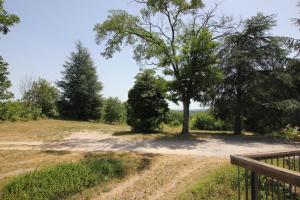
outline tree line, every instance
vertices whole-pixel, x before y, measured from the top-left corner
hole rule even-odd
[[[76,43],[76,49],[64,65],[63,78],[54,85],[43,79],[35,80],[19,101],[11,101],[12,95],[8,90],[11,84],[7,77],[7,64],[0,58],[0,100],[1,106],[0,113],[1,120],[12,118],[14,113],[21,113],[15,119],[26,117],[35,119],[40,116],[69,119],[84,120],[103,120],[109,123],[127,122],[135,132],[151,132],[159,129],[162,122],[182,126],[182,134],[188,134],[192,119],[193,127],[209,129],[225,129],[232,130],[237,134],[241,134],[244,129],[261,133],[270,133],[274,131],[281,131],[287,127],[300,127],[300,61],[298,56],[300,43],[297,39],[272,35],[271,30],[276,24],[275,16],[260,14],[236,23],[232,17],[226,16],[216,17],[217,6],[210,10],[206,9],[204,3],[200,0],[136,0],[142,7],[139,15],[133,15],[124,10],[112,10],[105,21],[95,26],[96,42],[100,45],[105,43],[105,49],[101,55],[108,59],[121,50],[123,45],[132,45],[134,50],[134,59],[142,66],[154,66],[153,69],[146,69],[137,74],[134,86],[129,90],[127,103],[115,98],[104,99],[101,94],[102,85],[97,76],[95,66],[88,51],[80,42]],[[7,14],[3,7],[3,1],[0,1],[3,15],[0,19],[0,30],[2,34],[8,34],[10,26],[19,22],[18,16]],[[190,101],[196,101],[201,105],[210,107],[210,112],[196,116],[190,116]],[[183,113],[170,112],[167,100],[177,103],[183,102]],[[164,74],[164,78],[155,74],[155,68]],[[299,19],[294,19],[295,25],[299,26]]]

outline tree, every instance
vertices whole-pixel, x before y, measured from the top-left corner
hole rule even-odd
[[[132,128],[133,132],[151,132],[157,130],[159,126],[164,120],[166,114],[168,110],[168,104],[165,99],[166,94],[164,84],[163,85],[164,79],[155,76],[155,72],[149,69],[140,73],[136,76],[136,80],[133,88],[129,91],[128,95],[127,108],[127,122]]]
[[[29,90],[27,90],[24,94],[22,99],[26,106],[33,107],[37,108],[41,110],[41,114],[50,118],[54,118],[58,117],[57,104],[58,98],[58,94],[59,96],[58,90],[56,87],[52,86],[52,84],[46,80],[41,78],[36,81],[33,81],[32,85]]]
[[[76,43],[76,44],[76,51],[71,53],[71,56],[68,61],[65,62],[63,74],[63,80],[58,82],[57,85],[61,90],[61,94],[59,102],[59,109],[62,116],[73,119],[84,120],[92,119],[96,120],[101,117],[102,98],[100,92],[102,89],[102,85],[99,81],[96,73],[96,69],[92,60],[90,54],[87,49],[82,46],[81,42]]]
[[[19,17],[13,14],[9,14],[4,8],[4,0],[0,0],[0,33],[5,34],[6,34],[10,31],[10,27],[17,23],[19,23]]]
[[[111,58],[115,52],[121,51],[121,45],[128,44],[134,46],[134,57],[139,64],[154,65],[163,70],[164,74],[172,78],[170,86],[171,98],[174,102],[183,101],[184,118],[183,123],[182,134],[189,134],[189,108],[191,100],[199,101],[203,104],[207,103],[216,83],[221,77],[216,64],[216,53],[217,41],[232,31],[231,19],[227,17],[222,17],[220,21],[215,21],[214,16],[215,8],[207,12],[203,11],[204,5],[201,0],[194,0],[190,1],[184,0],[136,0],[139,4],[143,5],[140,16],[135,16],[130,14],[123,10],[112,10],[107,20],[102,23],[95,26],[97,44],[106,41],[106,47],[102,55],[107,58]]]
[[[219,88],[219,93],[215,100],[214,106],[218,110],[218,114],[223,118],[234,118],[234,130],[235,134],[241,134],[242,130],[242,123],[248,108],[253,109],[251,106],[255,91],[254,86],[259,79],[260,74],[268,73],[274,69],[279,68],[283,68],[286,64],[286,58],[287,52],[282,48],[280,39],[271,35],[270,30],[275,24],[274,16],[265,16],[261,14],[257,14],[257,15],[245,21],[241,30],[227,37],[221,52],[221,56],[224,79]]]
[[[117,98],[113,98],[111,97],[105,100],[104,112],[104,116],[103,117],[105,122],[107,122],[111,124],[114,123],[119,123],[125,120],[126,112],[124,104]]]
[[[0,103],[2,103],[7,100],[13,97],[13,94],[8,91],[8,88],[11,87],[11,83],[8,79],[8,64],[4,61],[2,57],[0,55]],[[0,0],[0,34],[6,34],[9,32],[9,28],[15,24],[19,22],[19,18],[16,15],[10,14],[4,9],[4,0]]]
[[[8,64],[5,62],[4,61],[2,57],[0,55],[0,103],[3,103],[9,99],[13,97],[13,94],[7,90],[11,87],[11,83],[8,78],[9,73],[7,68]]]

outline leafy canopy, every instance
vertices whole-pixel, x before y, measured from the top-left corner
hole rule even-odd
[[[19,17],[13,14],[9,14],[4,8],[4,0],[0,0],[0,33],[5,34],[6,34],[10,31],[10,27],[17,23],[19,23]]]

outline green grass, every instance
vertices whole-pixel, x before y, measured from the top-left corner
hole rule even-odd
[[[122,178],[126,172],[124,164],[121,160],[110,158],[90,158],[83,161],[75,163],[65,163],[32,172],[26,174],[15,178],[8,183],[2,190],[0,194],[1,199],[9,200],[50,199],[64,199],[83,190],[97,185],[107,181],[113,178]]]
[[[237,200],[238,181],[237,183],[238,177],[237,168],[228,164],[226,164],[197,182],[195,185],[190,188],[185,192],[179,196],[179,199],[186,200],[225,200],[223,199],[230,200]],[[243,183],[240,184],[243,185]]]

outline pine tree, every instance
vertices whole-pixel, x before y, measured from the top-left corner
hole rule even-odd
[[[102,97],[100,93],[102,89],[102,85],[99,81],[96,73],[96,69],[87,48],[84,48],[79,41],[76,45],[76,51],[71,53],[71,56],[68,61],[65,62],[64,67],[63,76],[63,80],[56,83],[61,90],[61,95],[59,103],[60,114],[64,117],[80,120],[85,120],[92,119],[96,120],[101,117]]]

